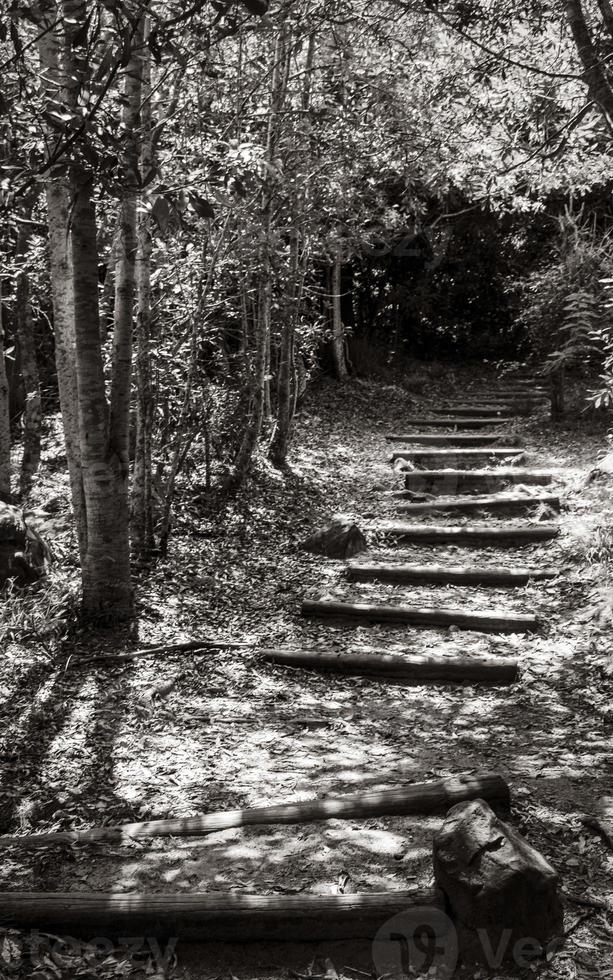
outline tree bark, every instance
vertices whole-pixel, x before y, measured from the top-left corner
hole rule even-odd
[[[341,282],[342,260],[339,248],[332,267],[331,283],[332,327],[332,347],[335,372],[338,381],[343,382],[348,379],[349,373],[347,365],[345,332],[341,312]]]
[[[83,608],[86,615],[125,618],[132,614],[132,595],[129,554],[128,521],[128,473],[125,462],[111,439],[100,338],[98,299],[98,267],[96,218],[91,174],[74,167],[71,176],[72,201],[71,244],[75,325],[79,439],[81,450],[81,467],[86,512],[87,548],[82,567]]]
[[[2,285],[0,276],[0,500],[7,503],[11,502],[11,449],[10,426],[9,391],[5,358],[5,344]]]
[[[481,798],[501,807],[510,806],[510,790],[504,779],[496,773],[485,772],[472,775],[449,777],[430,782],[404,785],[390,790],[354,794],[296,803],[215,812],[195,817],[165,819],[96,828],[91,830],[49,833],[19,837],[0,837],[0,847],[16,845],[27,847],[45,846],[54,843],[128,842],[135,838],[173,836],[196,837],[238,827],[266,825],[286,825],[332,819],[358,819],[394,815],[430,814],[445,811],[458,802]]]
[[[42,409],[38,367],[34,339],[32,309],[30,299],[30,283],[27,269],[23,268],[18,272],[16,284],[16,336],[25,395],[25,407],[23,419],[23,451],[21,464],[19,494],[20,500],[24,501],[29,495],[40,463],[42,431]],[[27,235],[20,233],[18,241],[18,255],[24,257],[27,247]]]
[[[396,623],[427,627],[435,626],[442,627],[456,626],[463,629],[485,632],[506,633],[533,631],[539,628],[539,621],[535,615],[508,613],[502,610],[489,612],[469,611],[444,608],[422,608],[406,606],[393,606],[306,599],[301,606],[301,614],[306,617],[329,617],[341,620],[360,619],[378,623]]]
[[[380,654],[354,654],[306,651],[264,650],[262,656],[266,662],[297,668],[307,668],[343,674],[393,679],[419,683],[426,681],[458,682],[472,681],[501,684],[515,682],[518,677],[518,661],[511,659],[496,659],[436,656],[399,656]]]

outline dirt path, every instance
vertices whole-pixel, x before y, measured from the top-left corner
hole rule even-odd
[[[602,566],[587,561],[606,557],[606,537],[595,530],[611,517],[610,485],[605,478],[582,485],[604,444],[602,431],[552,429],[545,416],[512,424],[525,440],[530,462],[556,469],[555,489],[568,498],[557,540],[521,549],[521,564],[558,566],[560,578],[514,590],[351,583],[342,578],[342,563],[306,555],[298,543],[332,513],[344,513],[370,532],[377,553],[386,554],[386,542],[373,533],[381,519],[391,516],[391,493],[402,482],[390,466],[384,436],[450,387],[427,377],[424,396],[411,402],[411,378],[405,386],[356,383],[341,391],[326,384],[311,398],[302,418],[290,476],[268,470],[222,513],[189,503],[178,521],[173,556],[143,580],[138,636],[69,636],[52,620],[74,579],[57,569],[27,614],[16,599],[7,619],[0,719],[3,735],[2,832],[65,829],[325,796],[480,769],[494,769],[508,778],[513,794],[513,822],[557,867],[568,892],[608,898],[613,859],[602,840],[582,827],[578,818],[608,789],[611,740],[609,627],[592,619],[601,604]],[[153,840],[125,846],[54,848],[28,854],[15,847],[3,854],[2,881],[4,889],[150,892],[241,891],[276,894],[381,891],[430,883],[431,841],[440,818],[387,818],[228,831],[197,840]],[[521,681],[511,687],[400,685],[359,678],[328,677],[259,663],[256,650],[143,661],[125,667],[78,667],[76,655],[199,636],[218,636],[253,643],[338,649],[517,655],[521,665]],[[312,621],[298,617],[299,602],[304,596],[410,603],[537,611],[546,627],[534,636]],[[370,944],[180,948],[173,977],[280,977],[307,973],[314,956],[330,956],[339,976],[356,977],[373,972]],[[550,976],[601,975],[612,933],[603,913],[592,909],[545,970]],[[454,546],[410,547],[411,563],[462,563],[467,552]],[[517,565],[519,552],[471,548],[470,562]],[[56,476],[53,488],[61,504],[53,520],[62,527],[66,492]],[[568,903],[567,927],[587,909]],[[477,518],[437,516],[422,521],[460,523]],[[460,392],[471,378],[459,373],[453,380]],[[68,957],[64,975],[75,976],[75,960]],[[98,961],[95,976],[122,975],[104,971]],[[41,505],[51,491],[41,486]]]

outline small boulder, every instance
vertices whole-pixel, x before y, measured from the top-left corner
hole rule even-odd
[[[303,542],[302,548],[312,553],[324,555],[330,558],[347,559],[366,550],[368,546],[366,538],[355,523],[341,519],[335,519],[326,527],[318,530]]]
[[[457,930],[460,953],[465,962],[478,962],[497,969],[506,959],[525,967],[529,960],[540,953],[548,941],[562,931],[562,909],[558,891],[558,876],[548,862],[511,827],[499,819],[484,800],[475,800],[459,804],[450,809],[441,830],[435,838],[433,849],[434,872],[438,888],[444,893],[450,915]]]

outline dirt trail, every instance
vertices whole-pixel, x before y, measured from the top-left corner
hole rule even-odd
[[[517,549],[409,546],[412,564],[525,564],[560,568],[559,578],[516,589],[347,582],[342,563],[313,557],[299,550],[299,541],[333,513],[344,513],[369,532],[376,554],[391,558],[398,552],[375,529],[390,516],[401,477],[390,468],[386,432],[400,431],[408,415],[419,415],[440,389],[413,400],[408,386],[355,383],[342,390],[324,384],[304,410],[290,475],[263,469],[258,482],[220,512],[188,503],[177,525],[173,556],[142,581],[139,632],[128,639],[132,646],[206,634],[255,643],[253,652],[160,658],[120,667],[75,666],[75,654],[114,651],[128,638],[71,636],[54,646],[42,632],[7,647],[0,718],[3,735],[2,832],[64,829],[319,797],[480,769],[499,770],[512,786],[513,822],[556,866],[569,893],[606,897],[613,861],[604,843],[577,820],[610,785],[610,678],[606,672],[609,629],[591,618],[601,604],[600,567],[586,562],[599,523],[610,516],[607,481],[582,482],[604,446],[602,431],[553,429],[545,414],[509,424],[525,441],[529,462],[555,469],[554,489],[567,498],[558,539]],[[268,893],[385,891],[430,883],[431,841],[441,818],[387,818],[229,831],[200,840],[141,841],[130,846],[81,847],[29,853],[13,848],[2,856],[2,888],[23,890],[230,891]],[[360,651],[377,650],[519,656],[522,676],[513,687],[408,685],[323,675],[258,663],[257,644]],[[300,619],[299,603],[306,596],[381,602],[535,611],[546,625],[537,635],[502,635]],[[306,973],[314,956],[330,956],[340,977],[358,977],[373,970],[369,944],[329,944],[325,946],[181,947],[172,975],[192,980],[225,976],[269,978]],[[602,965],[610,935],[604,914],[594,909],[546,969],[553,976],[592,976]],[[465,523],[498,517],[421,515],[418,523]],[[568,904],[568,926],[587,909]],[[456,375],[456,389],[464,395],[467,376]],[[66,582],[56,574],[50,589],[66,589]],[[504,520],[527,522],[524,514]]]

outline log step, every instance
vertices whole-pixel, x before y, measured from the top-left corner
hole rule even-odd
[[[465,611],[460,609],[401,606],[389,606],[326,600],[313,600],[307,599],[302,602],[301,612],[304,617],[329,617],[339,619],[360,619],[377,623],[397,623],[423,627],[443,627],[456,626],[462,629],[485,632],[506,633],[533,631],[539,629],[539,622],[536,616],[531,614],[516,614],[503,611]]]
[[[395,451],[391,457],[392,464],[397,460],[431,460],[436,463],[450,463],[462,461],[499,460],[508,460],[514,456],[523,454],[525,450],[516,447],[502,448],[468,448],[461,447],[454,449],[441,449],[437,448],[427,449],[412,449]]]
[[[474,681],[499,684],[514,683],[518,676],[518,662],[514,659],[471,657],[419,656],[399,656],[375,653],[363,654],[305,651],[268,650],[263,652],[263,659],[268,662],[285,666],[335,672],[343,674],[387,678],[420,683],[426,680],[452,682]]]
[[[212,942],[304,942],[373,939],[390,919],[415,907],[419,924],[430,937],[443,937],[450,926],[433,891],[413,890],[377,893],[330,895],[262,895],[218,892],[182,895],[174,893],[127,894],[123,892],[0,892],[0,923],[2,927],[49,933],[54,937],[64,935],[89,940],[116,940],[128,950],[135,937],[203,943]]]
[[[170,818],[94,828],[90,830],[55,832],[15,837],[11,836],[0,837],[0,847],[15,846],[30,848],[55,844],[94,843],[106,842],[127,843],[137,838],[177,836],[182,837],[195,837],[244,826],[285,825],[333,819],[361,819],[379,816],[428,814],[445,811],[455,803],[480,798],[485,799],[493,805],[508,806],[510,802],[509,787],[501,776],[488,772],[473,774],[462,774],[424,783],[404,784],[390,790],[357,793],[293,803],[215,812],[192,817]]]
[[[377,529],[386,535],[409,541],[436,544],[491,544],[501,546],[511,546],[551,540],[559,535],[559,526],[548,524],[513,525],[491,524],[458,526],[406,524],[399,522],[381,526]]]
[[[496,424],[498,420],[492,417],[484,418],[459,417],[450,415],[449,410],[445,410],[449,413],[442,417],[431,418],[419,417],[410,417],[406,420],[406,424],[418,426],[433,427],[473,429],[486,428]],[[502,418],[498,421],[502,423]]]
[[[492,566],[439,566],[435,565],[423,566],[388,563],[365,564],[351,563],[346,570],[346,577],[352,581],[379,581],[399,583],[430,584],[452,584],[474,586],[509,587],[523,587],[532,581],[551,580],[559,574],[555,569],[537,568],[512,568]]]
[[[448,405],[444,407],[430,409],[436,415],[445,415],[451,412],[456,416],[463,417],[489,418],[490,425],[492,418],[510,418],[518,413],[512,408],[500,408],[496,406],[488,405],[476,405],[472,406],[464,403],[460,405]]]
[[[507,484],[544,485],[552,482],[552,472],[512,468],[507,469],[473,470],[452,469],[429,470],[418,470],[404,475],[406,490],[444,492],[449,495],[473,489],[493,492],[504,489]]]
[[[467,391],[465,394],[471,398],[475,398],[479,401],[487,401],[488,398],[498,401],[508,398],[513,401],[519,398],[523,398],[544,400],[549,399],[549,392],[547,388],[510,388],[488,388],[483,391]]]
[[[476,510],[484,510],[494,512],[501,510],[525,510],[538,505],[546,505],[557,511],[560,511],[560,499],[557,495],[543,493],[531,495],[525,494],[518,495],[506,494],[500,494],[487,496],[453,497],[422,502],[399,503],[395,506],[397,511],[408,514],[420,514],[437,512],[454,511],[468,512]]]
[[[520,437],[510,436],[505,436],[501,433],[477,433],[454,432],[450,433],[420,433],[412,434],[408,433],[402,434],[391,433],[385,437],[387,442],[398,443],[410,442],[419,445],[443,446],[453,444],[464,446],[486,446],[492,444],[500,443],[506,439],[509,439],[508,445],[518,450],[523,447],[523,441]]]

